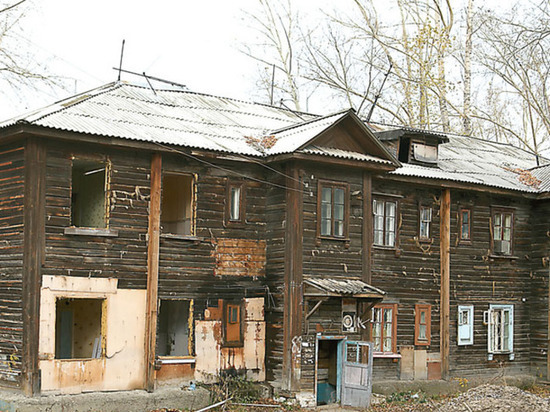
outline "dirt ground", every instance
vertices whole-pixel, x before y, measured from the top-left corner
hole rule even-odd
[[[384,411],[399,412],[491,412],[495,411],[518,412],[550,412],[550,387],[536,386],[526,391],[512,386],[484,385],[471,389],[461,395],[444,399],[428,398],[419,393],[415,394],[395,394],[383,400],[375,398],[380,402],[370,407],[369,412],[380,412]]]

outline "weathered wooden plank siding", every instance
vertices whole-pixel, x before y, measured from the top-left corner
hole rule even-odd
[[[414,347],[420,350],[426,350],[430,353],[438,353],[440,344],[439,321],[440,257],[439,248],[440,236],[439,202],[440,190],[383,180],[373,180],[373,199],[382,198],[380,194],[396,196],[387,199],[392,199],[398,202],[398,241],[395,248],[373,246],[372,284],[387,292],[384,303],[397,303],[397,350],[402,346],[415,346],[415,309],[415,304],[431,304],[431,345]],[[386,359],[374,359],[374,379],[394,379],[399,376],[399,362]],[[430,241],[424,242],[419,239],[419,205],[432,207],[432,220],[430,230]]]
[[[530,355],[531,365],[531,371],[537,378],[550,379],[548,372],[548,330],[549,302],[548,298],[550,277],[550,226],[546,217],[550,215],[550,200],[532,202],[532,209],[530,223],[532,230],[532,239],[530,257],[532,272],[531,272],[529,308],[531,347]]]
[[[0,318],[0,385],[20,386],[23,320],[22,315],[23,238],[24,176],[24,148],[19,146],[3,146],[0,150],[0,308],[2,316]]]
[[[485,376],[501,373],[504,367],[507,373],[528,373],[530,363],[530,326],[529,293],[531,285],[530,269],[531,263],[528,257],[531,251],[530,202],[521,199],[505,198],[483,194],[465,193],[456,191],[451,193],[452,206],[451,213],[451,273],[450,350],[451,356],[450,367],[451,375],[458,377]],[[483,312],[489,309],[489,304],[514,304],[514,347],[515,361],[508,360],[508,355],[495,355],[493,362],[487,360],[488,354],[487,346],[488,328],[483,322]],[[496,257],[492,255],[490,241],[491,206],[509,206],[514,208],[513,257]],[[457,313],[458,305],[474,305],[474,345],[461,346],[457,345]],[[457,217],[459,205],[470,208],[472,215],[472,244],[458,243],[458,222]]]
[[[118,237],[108,238],[80,235],[65,235],[64,230],[71,225],[71,197],[72,155],[85,157],[87,153],[98,153],[98,149],[91,147],[76,147],[70,151],[52,144],[47,152],[46,181],[46,257],[43,271],[43,275],[59,275],[103,277],[119,278],[119,287],[144,289],[146,285],[146,237],[148,221],[149,179],[150,168],[148,156],[127,152],[104,152],[111,164],[109,227],[118,230]]]
[[[286,216],[286,197],[284,188],[285,180],[283,176],[273,173],[269,173],[266,178],[277,186],[270,186],[266,188],[266,235],[267,251],[266,284],[270,293],[270,298],[266,305],[266,378],[275,386],[279,386],[282,380],[283,345],[284,280],[285,266],[285,238]]]

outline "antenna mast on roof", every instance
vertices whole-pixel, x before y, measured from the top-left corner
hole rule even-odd
[[[375,107],[379,98],[380,98],[382,90],[389,75],[393,66],[393,64],[390,60],[390,65],[388,70],[385,75],[379,90],[377,94],[374,99],[373,103],[370,109],[365,122],[369,122],[373,113]],[[359,115],[359,111],[361,107],[360,107],[358,111]]]
[[[113,68],[113,70],[118,70],[122,72],[138,76],[143,77],[147,79],[151,79],[160,82],[183,88],[188,90],[187,86],[179,83],[174,82],[169,80],[163,79],[149,75],[147,75],[144,71],[143,73],[139,73],[127,70],[121,69]]]
[[[120,81],[121,79],[122,64],[123,58],[124,49],[125,43],[125,39],[123,39],[122,42],[121,53],[119,66],[118,71],[118,77],[117,81]]]

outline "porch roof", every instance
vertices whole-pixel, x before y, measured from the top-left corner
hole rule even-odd
[[[346,297],[382,299],[386,293],[382,290],[370,285],[359,279],[339,278],[306,278],[303,282],[306,286],[304,292],[304,296],[313,297],[311,296],[321,297],[325,296],[330,297]]]

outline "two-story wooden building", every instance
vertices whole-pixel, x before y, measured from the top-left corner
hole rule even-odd
[[[32,394],[147,388],[184,381],[213,381],[223,373],[242,373],[252,380],[269,382],[277,391],[295,393],[314,402],[338,401],[361,396],[361,388],[373,379],[430,379],[493,375],[497,366],[512,372],[548,377],[548,264],[550,175],[540,159],[513,146],[414,129],[365,123],[351,110],[322,117],[269,106],[176,90],[156,90],[116,82],[0,124],[0,382]],[[374,365],[372,374],[361,365]]]

